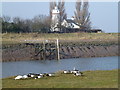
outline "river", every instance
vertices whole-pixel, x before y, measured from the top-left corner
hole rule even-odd
[[[55,72],[61,70],[71,70],[75,67],[77,69],[81,71],[96,70],[107,70],[118,69],[118,56],[115,56],[111,57],[102,57],[86,58],[69,59],[55,60],[46,60],[30,61],[24,61],[8,62],[3,62],[2,65],[2,78],[3,78],[16,75],[21,74],[19,75],[28,74],[29,72],[38,73],[44,73]]]

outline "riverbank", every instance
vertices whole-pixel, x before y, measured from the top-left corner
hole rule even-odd
[[[48,41],[55,40],[56,40],[57,37],[59,39],[60,55],[60,59],[78,58],[85,57],[98,57],[115,56],[119,56],[118,53],[118,38],[117,33],[99,33],[101,34],[93,33],[74,33],[56,34],[39,34],[35,33],[25,34],[12,34],[8,33],[10,34],[4,34],[2,35],[3,39],[2,50],[2,60],[3,62],[8,61],[14,61],[31,60],[45,60],[43,59],[49,60],[56,59],[55,50],[51,51],[52,52],[46,51],[45,52],[45,57],[40,53],[41,54],[36,53],[40,51],[39,49],[43,40],[50,40]],[[37,44],[39,44],[39,47],[37,47],[38,48],[36,52],[36,45]],[[49,49],[50,49],[49,45],[48,48]],[[55,53],[52,53],[53,52]]]
[[[36,79],[22,80],[14,80],[14,77],[10,77],[2,79],[2,87],[5,88],[118,88],[118,70],[113,70],[103,71],[99,70],[101,71],[85,71],[82,73],[86,76],[81,77],[80,75],[80,77],[76,77],[71,74],[62,74],[61,72],[57,72],[55,77],[45,77],[40,79],[34,80]]]
[[[60,59],[78,58],[85,57],[99,57],[114,56],[118,56],[118,44],[116,43],[110,42],[112,43],[101,43],[103,44],[97,43],[92,44],[94,43],[89,44],[91,43],[86,44],[88,43],[75,43],[71,42],[73,43],[61,43],[60,46]],[[40,50],[39,49],[39,47],[36,52],[36,46],[35,48],[34,44],[30,45],[25,43],[26,44],[19,44],[11,45],[7,45],[3,46],[2,53],[2,60],[3,62],[10,61],[15,61],[32,60],[44,60],[44,56],[43,58],[42,53],[38,53],[40,54],[36,55]],[[50,51],[45,51],[45,60],[52,60],[57,58],[55,53],[57,52],[53,51],[49,52]],[[51,52],[53,53],[51,55]]]

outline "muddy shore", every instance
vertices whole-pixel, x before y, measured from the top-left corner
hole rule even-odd
[[[87,57],[99,57],[114,56],[118,56],[118,44],[114,43],[106,44],[78,44],[75,43],[71,44],[73,43],[62,44],[64,43],[60,44],[60,59],[76,58]],[[2,60],[3,62],[12,61],[16,61],[33,60],[43,60],[42,56],[40,55],[42,54],[40,54],[36,56],[36,52],[34,46],[35,45],[21,44],[18,44],[14,45],[4,45],[2,48]],[[46,55],[45,59],[48,60],[56,59],[56,55],[55,54],[51,54],[47,51],[46,50]]]

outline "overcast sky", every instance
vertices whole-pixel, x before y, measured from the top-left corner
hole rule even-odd
[[[91,14],[92,27],[95,28],[101,29],[106,32],[118,32],[118,3],[116,2],[90,2],[89,5],[89,10]],[[2,15],[7,15],[11,17],[16,17],[16,16],[20,17],[24,19],[30,19],[37,15],[43,14],[44,15],[49,15],[49,2],[3,2],[2,5]],[[75,2],[66,2],[65,5],[66,11],[68,18],[71,18],[71,16],[74,16],[75,4]]]

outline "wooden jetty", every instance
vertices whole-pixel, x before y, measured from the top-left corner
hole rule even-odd
[[[39,42],[37,41],[38,42],[34,41],[27,40],[25,41],[27,45],[31,45],[34,46],[35,50],[35,56],[34,54],[35,57],[40,56],[41,61],[42,60],[46,60],[48,57],[52,59],[52,57],[55,57],[58,61],[60,58],[60,54],[59,47],[60,49],[59,44],[59,40],[57,39],[55,40],[43,40]]]

